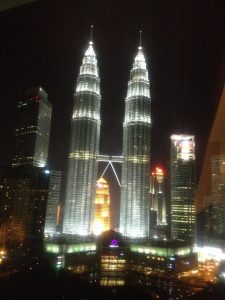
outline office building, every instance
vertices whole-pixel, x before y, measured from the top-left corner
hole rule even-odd
[[[194,136],[190,135],[171,135],[171,158],[170,162],[171,166],[170,173],[171,201],[171,236],[173,239],[184,240],[193,240],[194,236],[196,219],[195,214],[195,205],[194,201],[195,193],[195,141]]]
[[[17,107],[18,117],[18,122],[17,127],[15,130],[16,143],[15,150],[15,155],[12,161],[12,167],[25,166],[41,167],[45,167],[47,163],[51,120],[52,109],[51,105],[48,101],[48,96],[46,92],[40,87],[36,87],[26,92],[25,98],[19,102]]]
[[[128,90],[125,102],[125,116],[123,126],[123,151],[124,161],[122,167],[121,199],[120,208],[120,232],[124,235],[131,238],[140,237],[149,237],[149,210],[150,206],[149,201],[149,180],[150,158],[150,130],[151,126],[150,109],[150,95],[148,73],[145,59],[141,45],[140,44],[136,57],[135,57],[128,84]]]
[[[44,230],[46,210],[48,198],[49,180],[49,171],[44,168],[39,168],[29,167],[23,168],[22,167],[9,170],[7,175],[13,183],[13,202],[11,222],[11,226],[10,241],[15,245],[19,245],[22,247],[40,246],[44,235]]]
[[[74,98],[74,104],[71,125],[71,135],[68,168],[65,204],[63,226],[63,233],[83,236],[91,234],[94,214],[94,208],[97,174],[97,157],[99,150],[100,122],[100,104],[101,100],[100,91],[100,82],[98,72],[97,61],[92,41],[90,41],[88,48],[85,53],[78,78]]]
[[[157,224],[162,225],[167,223],[166,216],[167,215],[166,208],[165,184],[165,173],[162,168],[158,167],[155,167],[151,174],[150,179],[150,206],[153,210],[157,212]]]
[[[110,229],[110,201],[109,186],[106,180],[102,177],[97,181],[95,203],[94,212],[93,233],[97,235],[101,234],[104,231],[106,231]]]

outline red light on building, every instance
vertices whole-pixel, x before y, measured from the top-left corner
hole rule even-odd
[[[164,176],[165,174],[165,173],[164,169],[158,166],[157,165],[151,173],[152,176],[156,176],[159,175]]]
[[[164,173],[162,169],[163,168],[156,167],[155,170],[157,171],[155,171],[157,175],[164,175]]]

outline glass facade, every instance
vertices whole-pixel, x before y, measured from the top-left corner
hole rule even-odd
[[[87,50],[85,53],[78,78],[74,99],[74,103],[71,127],[71,133],[70,148],[68,168],[66,194],[63,227],[63,233],[67,234],[88,235],[92,232],[92,227],[94,212],[94,204],[96,187],[97,171],[97,157],[99,150],[100,122],[100,104],[101,100],[100,91],[100,82],[98,74],[98,70],[96,57],[92,42],[90,42]]]
[[[30,90],[26,92],[25,100],[19,102],[18,107],[17,105],[19,120],[18,125],[15,131],[16,141],[16,154],[12,161],[12,166],[15,167],[27,165],[27,166],[40,167],[45,167],[47,163],[48,155],[49,142],[51,119],[52,109],[51,104],[47,101],[48,95],[41,87],[37,87]]]
[[[195,224],[196,221],[194,200],[195,192],[195,143],[194,136],[186,135],[172,135],[171,138],[171,180],[170,184],[171,188],[171,234],[172,238],[182,240],[192,240],[194,236]]]
[[[125,116],[123,126],[123,148],[124,162],[122,168],[121,204],[120,207],[120,232],[124,235],[130,237],[147,237],[149,234],[149,210],[150,206],[149,201],[149,179],[150,157],[150,129],[151,125],[150,110],[150,97],[148,73],[146,66],[145,58],[141,47],[139,47],[131,72],[128,84],[128,89],[127,96],[125,100]]]

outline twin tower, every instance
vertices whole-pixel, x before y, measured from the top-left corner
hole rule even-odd
[[[99,157],[99,144],[101,120],[100,113],[101,102],[100,85],[100,81],[96,56],[93,46],[93,42],[91,40],[84,56],[78,77],[74,98],[74,104],[72,117],[70,147],[63,226],[63,233],[73,235],[90,235],[93,231],[94,202],[95,198],[97,174]],[[121,182],[120,221],[120,231],[123,235],[131,238],[148,237],[149,233],[149,181],[150,159],[150,129],[151,125],[150,110],[150,94],[148,74],[145,58],[140,44],[131,70],[127,96],[125,100],[125,113],[123,127],[122,177]]]

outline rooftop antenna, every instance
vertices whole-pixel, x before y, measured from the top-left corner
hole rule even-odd
[[[92,46],[93,42],[93,27],[95,26],[91,25],[90,28],[90,43]]]
[[[142,48],[142,31],[140,29],[140,33],[139,44],[139,50],[143,49]]]

